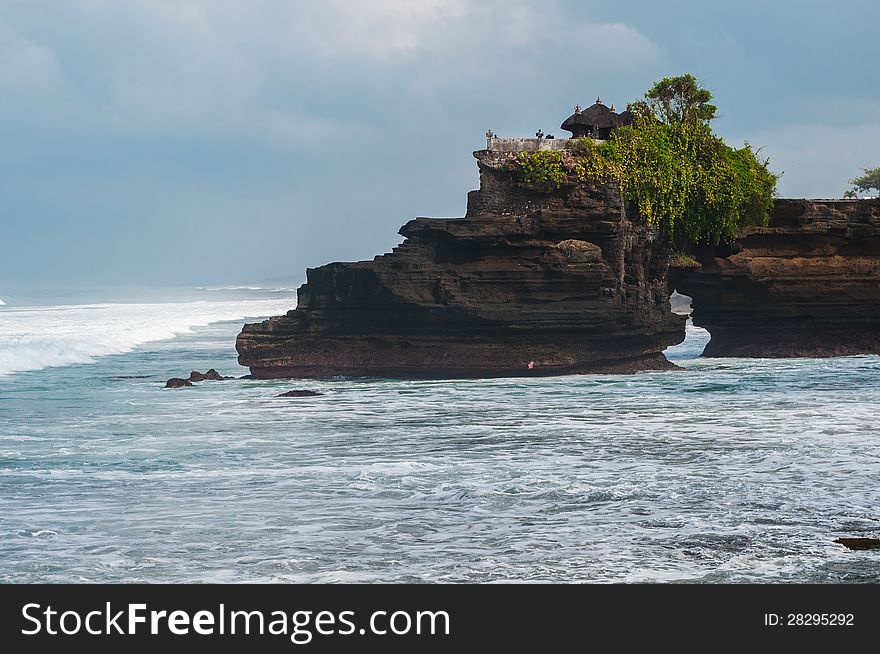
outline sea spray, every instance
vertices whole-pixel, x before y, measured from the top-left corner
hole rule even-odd
[[[230,301],[205,301],[146,304],[96,304],[43,307],[11,308],[0,313],[0,375],[64,365],[91,363],[98,357],[126,353],[143,344],[166,339],[190,332],[193,327],[204,326],[215,322],[263,317],[285,312],[296,303],[292,298],[254,299]]]

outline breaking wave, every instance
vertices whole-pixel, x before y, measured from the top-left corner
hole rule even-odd
[[[134,304],[96,304],[43,307],[9,308],[0,313],[0,376],[19,372],[40,370],[48,367],[92,363],[98,357],[129,352],[143,344],[167,339],[216,322],[268,316],[286,312],[296,302],[290,298],[276,298],[229,301],[200,301],[180,303]]]
[[[260,291],[273,293],[288,292],[293,292],[297,289],[290,287],[284,287],[272,288],[257,286],[250,286],[235,285],[231,286],[211,287],[197,287],[197,290],[220,292],[218,291]]]

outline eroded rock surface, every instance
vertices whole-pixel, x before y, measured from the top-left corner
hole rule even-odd
[[[510,165],[514,154],[477,151],[482,186],[469,194],[467,216],[460,219],[416,218],[400,228],[405,241],[388,254],[364,262],[331,264],[307,270],[307,282],[299,289],[297,309],[261,323],[245,325],[236,342],[240,361],[257,378],[295,378],[338,375],[410,377],[482,377],[597,372],[630,372],[673,367],[660,352],[684,338],[684,318],[670,312],[667,276],[670,256],[664,240],[638,216],[627,212],[616,185],[574,184],[557,189],[522,184]]]
[[[820,357],[860,354],[880,354],[880,200],[819,200],[779,199],[775,204],[768,228],[746,228],[732,248],[708,248],[694,252],[702,265],[673,271],[672,283],[679,292],[693,297],[693,322],[709,331],[712,337],[703,354],[707,356],[770,357]]]

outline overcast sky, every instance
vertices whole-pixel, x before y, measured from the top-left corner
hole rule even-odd
[[[0,0],[0,295],[18,290],[100,284],[158,286],[302,279],[304,268],[331,261],[369,258],[399,243],[398,227],[413,216],[462,216],[467,191],[478,186],[473,150],[483,147],[487,128],[505,136],[530,136],[539,128],[556,134],[575,103],[590,105],[597,95],[621,108],[662,76],[693,72],[714,92],[720,111],[714,128],[733,145],[747,140],[771,157],[772,168],[784,172],[779,188],[781,196],[838,197],[861,168],[880,165],[880,4],[876,0],[699,2],[683,0],[633,2],[425,0]]]

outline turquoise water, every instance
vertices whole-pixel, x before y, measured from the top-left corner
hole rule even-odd
[[[229,376],[245,374],[235,361],[234,338],[245,316],[268,315],[292,306],[292,300],[243,290],[248,297],[181,304],[114,304],[40,308],[0,306],[0,580],[7,582],[450,581],[880,582],[880,552],[849,552],[832,541],[839,536],[880,536],[880,452],[877,422],[880,399],[880,357],[803,360],[698,359],[707,334],[689,326],[687,342],[667,352],[685,371],[631,375],[461,381],[332,380],[284,381],[227,380],[176,390],[162,389],[165,379],[212,367]],[[289,399],[274,396],[297,387],[319,390],[324,396]]]

